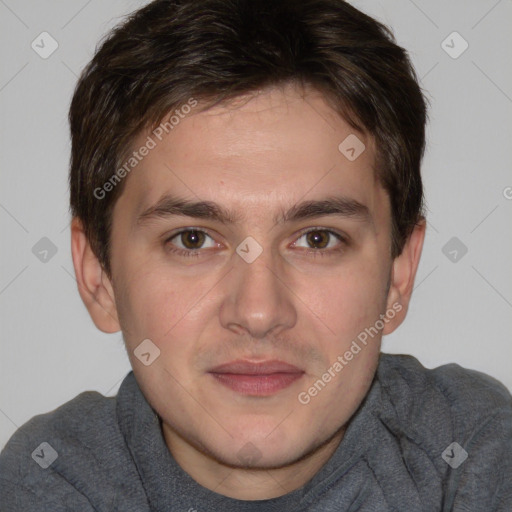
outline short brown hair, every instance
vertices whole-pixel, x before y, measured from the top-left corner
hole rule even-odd
[[[111,274],[109,246],[113,207],[123,188],[125,179],[102,199],[97,199],[94,191],[103,186],[122,164],[133,140],[144,129],[156,127],[168,113],[193,98],[213,105],[262,88],[293,82],[316,87],[352,127],[375,137],[377,148],[376,175],[389,195],[392,215],[392,257],[399,255],[414,226],[423,217],[423,192],[420,170],[425,144],[426,103],[406,51],[397,45],[390,29],[341,0],[156,0],[133,13],[107,36],[81,75],[75,90],[69,113],[72,147],[69,179],[71,215],[80,218],[92,248],[107,274]]]

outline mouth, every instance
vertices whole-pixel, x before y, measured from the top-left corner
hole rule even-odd
[[[304,375],[305,372],[293,365],[277,360],[271,360],[259,362],[253,362],[245,360],[237,360],[216,367],[208,372],[218,382],[236,392],[244,395],[259,396],[270,396],[290,386]]]

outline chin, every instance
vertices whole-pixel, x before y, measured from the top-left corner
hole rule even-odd
[[[308,442],[299,432],[278,431],[273,424],[274,432],[272,428],[258,429],[248,429],[240,435],[235,435],[228,440],[224,438],[220,440],[210,439],[203,445],[203,450],[207,452],[209,456],[226,465],[236,468],[259,469],[272,469],[279,468],[295,463],[322,443],[315,443],[313,439]]]
[[[279,450],[262,445],[261,443],[257,446],[251,442],[246,442],[241,444],[239,449],[233,452],[232,447],[227,447],[227,453],[217,453],[213,454],[218,461],[228,466],[235,468],[239,468],[259,470],[267,470],[281,468],[292,464],[301,459],[304,455],[303,451],[298,452],[296,446],[281,446]]]

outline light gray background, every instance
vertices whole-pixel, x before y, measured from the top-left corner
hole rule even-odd
[[[510,54],[512,46],[512,0],[352,0],[353,5],[391,26],[400,44],[408,49],[431,103],[428,145],[423,171],[428,207],[429,228],[408,318],[396,333],[384,339],[383,351],[414,354],[428,368],[452,361],[493,375],[512,389],[512,164],[512,78]],[[90,59],[100,38],[126,14],[145,3],[137,0],[54,0],[50,1],[0,0],[1,67],[0,76],[1,139],[0,164],[2,185],[0,194],[1,260],[0,289],[1,327],[0,377],[0,448],[15,430],[34,415],[49,411],[88,389],[112,396],[130,368],[120,333],[107,335],[97,331],[78,295],[70,252],[67,175],[69,155],[67,109],[78,74]],[[60,45],[48,59],[42,59],[30,46],[46,30]],[[454,60],[440,44],[455,30],[470,44],[467,50]],[[58,249],[55,255],[42,263],[31,250],[42,237],[48,237]],[[442,253],[442,248],[455,235],[469,251],[455,263]],[[446,40],[452,52],[462,49],[460,38]]]

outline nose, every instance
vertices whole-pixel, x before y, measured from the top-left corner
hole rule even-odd
[[[297,312],[293,302],[294,295],[286,281],[283,264],[277,256],[273,256],[270,250],[264,250],[256,259],[249,264],[235,253],[234,269],[228,275],[224,283],[225,289],[225,298],[221,306],[220,319],[222,326],[239,334],[245,331],[249,335],[255,339],[263,339],[271,333],[275,335],[294,326],[297,320]]]

